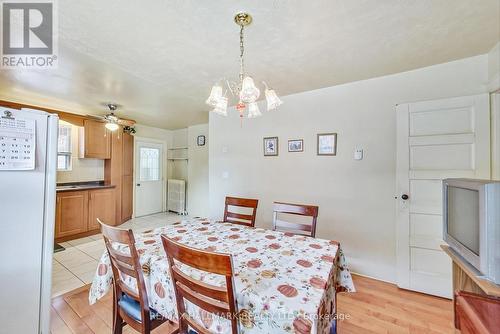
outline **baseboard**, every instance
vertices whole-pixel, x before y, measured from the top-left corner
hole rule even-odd
[[[392,284],[397,286],[397,283],[392,281],[389,281],[374,277],[368,275],[362,274],[355,272],[351,271],[351,274],[375,280],[386,283]]]

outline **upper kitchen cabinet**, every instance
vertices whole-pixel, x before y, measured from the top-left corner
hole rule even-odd
[[[105,127],[105,123],[93,120],[85,119],[83,128],[80,131],[80,150],[79,154],[81,159],[82,158],[111,159],[111,133]]]

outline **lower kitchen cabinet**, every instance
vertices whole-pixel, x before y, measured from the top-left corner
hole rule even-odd
[[[116,221],[115,198],[115,189],[109,188],[108,189],[96,190],[89,190],[89,213],[88,230],[99,230],[100,226],[96,219],[100,219],[104,223],[110,225],[116,225]]]
[[[55,235],[56,241],[61,241],[74,239],[89,235],[98,233],[100,227],[97,222],[97,218],[107,224],[112,225],[116,225],[116,209],[115,188],[107,188],[103,189],[96,189],[77,191],[73,191],[57,192],[56,209]]]
[[[69,192],[65,192],[57,193],[56,206],[55,236],[56,238],[68,236],[86,232],[88,223],[88,191],[73,191]]]

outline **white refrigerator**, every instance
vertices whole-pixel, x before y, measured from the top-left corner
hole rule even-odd
[[[55,211],[58,120],[57,115],[30,109],[15,110],[0,107],[0,252],[1,256],[0,269],[0,301],[2,305],[0,315],[0,333],[10,334],[15,333],[30,334],[38,333],[49,334],[52,259],[53,253]]]

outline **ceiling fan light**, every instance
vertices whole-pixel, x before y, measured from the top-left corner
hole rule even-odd
[[[265,93],[267,104],[267,110],[269,111],[275,109],[282,104],[283,104],[283,101],[277,96],[276,92],[272,89],[267,89],[266,88]]]
[[[119,125],[115,123],[111,122],[109,122],[105,124],[106,129],[110,130],[111,131],[116,131],[119,127]]]
[[[243,79],[240,94],[240,100],[245,103],[250,103],[254,102],[258,99],[260,95],[260,91],[255,85],[254,80],[250,77],[248,76]]]
[[[206,101],[206,104],[210,105],[215,107],[221,98],[222,96],[222,87],[219,85],[214,85],[211,90],[211,91],[210,95]]]
[[[218,101],[215,107],[212,111],[213,112],[220,115],[224,116],[228,116],[227,115],[228,97],[223,97],[221,96]]]
[[[247,117],[250,118],[255,118],[263,115],[261,113],[257,103],[255,102],[248,104],[248,113]]]

